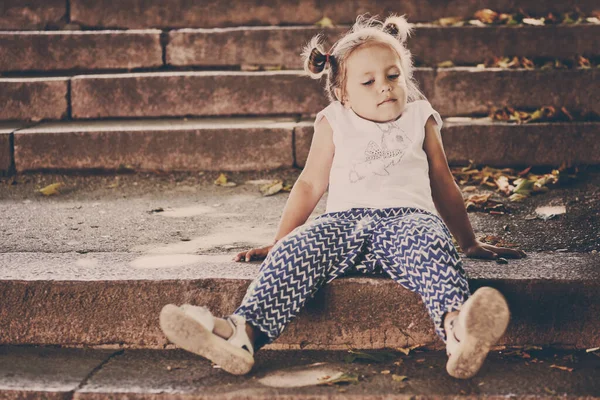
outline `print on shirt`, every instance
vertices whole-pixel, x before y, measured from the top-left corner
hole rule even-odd
[[[370,141],[365,149],[364,154],[359,161],[354,163],[349,174],[349,180],[352,184],[372,175],[385,176],[389,175],[388,167],[393,166],[399,163],[412,142],[406,133],[400,126],[399,121],[395,121],[385,124],[376,124],[382,133],[380,144],[378,144],[374,141]]]

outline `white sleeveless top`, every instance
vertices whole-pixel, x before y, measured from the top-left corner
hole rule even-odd
[[[423,148],[425,131],[424,127],[428,117],[432,114],[441,130],[443,120],[427,100],[419,100],[407,104],[401,116],[393,122],[379,123],[367,120],[359,116],[351,109],[347,109],[338,101],[334,101],[316,115],[315,124],[325,115],[332,128],[335,153],[330,173],[326,213],[347,210],[351,208],[369,208],[412,207],[426,210],[439,216],[433,202],[428,174],[429,170],[427,156]]]

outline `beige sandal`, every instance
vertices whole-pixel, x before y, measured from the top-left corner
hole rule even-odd
[[[160,312],[160,327],[169,340],[179,347],[204,357],[217,364],[227,372],[237,375],[242,375],[248,373],[254,364],[254,350],[250,340],[245,331],[245,319],[238,315],[232,315],[226,318],[233,330],[232,336],[226,340],[213,333],[214,325],[214,318],[207,308],[185,304],[180,307],[172,304],[166,304]]]
[[[475,292],[462,306],[458,315],[450,323],[450,330],[447,334],[447,352],[449,358],[446,367],[448,374],[456,378],[465,379],[473,377],[480,369],[490,349],[503,335],[508,325],[510,313],[504,296],[494,288],[488,287],[482,287]]]

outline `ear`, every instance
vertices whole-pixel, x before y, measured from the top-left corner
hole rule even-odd
[[[348,99],[347,96],[342,99],[342,96],[341,89],[337,88],[334,88],[334,93],[337,99],[343,104],[345,108],[349,109],[351,107]]]
[[[342,101],[341,98],[341,91],[338,87],[334,88],[334,93],[337,99],[337,100],[341,102]]]

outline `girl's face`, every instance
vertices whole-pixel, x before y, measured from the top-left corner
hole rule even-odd
[[[406,81],[401,69],[400,59],[395,50],[385,44],[379,43],[368,43],[353,51],[346,61],[346,92],[343,103],[346,108],[351,109],[362,118],[376,122],[386,122],[395,120],[401,115],[407,102]],[[335,91],[337,96],[341,100],[341,92],[337,87]]]

